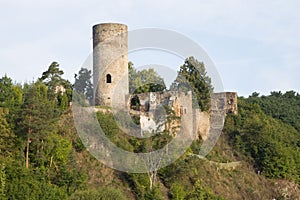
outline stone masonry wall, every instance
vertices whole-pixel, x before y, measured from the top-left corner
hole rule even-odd
[[[125,96],[129,93],[128,78],[128,39],[127,26],[122,24],[112,23],[106,23],[93,26],[93,64],[94,86],[99,86],[95,88],[95,104],[97,105],[110,106],[114,105],[115,106],[121,107],[125,105]],[[108,76],[110,76],[110,82],[108,82]]]
[[[130,100],[135,96],[137,96],[140,102],[140,105],[138,113],[141,117],[141,122],[142,128],[154,127],[154,115],[150,113],[154,113],[155,109],[163,109],[161,105],[167,105],[174,110],[175,114],[181,117],[181,123],[176,125],[184,126],[188,132],[193,132],[195,139],[199,139],[201,137],[204,141],[207,138],[211,128],[213,129],[218,128],[224,121],[224,115],[231,113],[237,114],[237,94],[233,92],[215,93],[211,95],[211,108],[210,112],[201,112],[201,110],[192,108],[192,96],[191,92],[186,93],[171,91],[173,92],[166,92],[146,93],[134,95],[127,95],[127,106],[130,111]],[[138,111],[134,111],[136,115]]]

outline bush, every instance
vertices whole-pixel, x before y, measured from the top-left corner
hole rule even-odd
[[[186,191],[185,193],[184,188],[181,184],[178,183],[174,183],[171,188],[170,191],[172,198],[172,199],[177,200],[184,200],[184,199],[186,195]]]
[[[69,199],[70,200],[112,200],[127,200],[127,198],[123,191],[119,189],[112,187],[101,187],[103,188],[96,189],[92,189],[81,191],[77,191],[70,196]]]

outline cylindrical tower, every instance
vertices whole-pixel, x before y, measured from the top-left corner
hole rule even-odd
[[[93,26],[93,69],[94,85],[95,105],[112,106],[112,102],[116,103],[123,108],[125,105],[125,96],[129,93],[128,74],[128,33],[127,26],[123,24],[113,23],[101,23]]]

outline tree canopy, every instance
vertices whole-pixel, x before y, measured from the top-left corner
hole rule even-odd
[[[284,93],[280,91],[276,92],[277,91],[273,91],[267,96],[261,96],[260,98],[258,93],[254,93],[249,97],[249,101],[253,102],[258,104],[266,114],[282,121],[292,126],[298,130],[299,132],[300,130],[300,94],[295,92],[296,91],[288,91]]]
[[[246,99],[238,99],[239,114],[236,116],[230,115],[226,120],[225,129],[231,138],[233,145],[240,151],[247,156],[249,160],[254,162],[255,168],[266,176],[273,178],[285,178],[297,181],[299,184],[300,178],[299,169],[300,171],[300,134],[294,127],[270,116],[266,115],[261,107],[253,101],[253,97]]]
[[[157,73],[153,68],[145,69],[138,71],[134,68],[133,62],[129,62],[128,66],[129,72],[129,91],[132,95],[132,93],[137,94],[141,93],[154,92],[164,91],[166,88],[163,78],[158,75]]]
[[[92,75],[92,71],[85,68],[81,68],[77,75],[76,73],[74,79],[75,77],[74,89],[77,93],[82,94],[86,97],[87,100],[91,101],[93,98],[93,86],[91,81]]]
[[[184,91],[185,92],[190,90],[196,98],[197,99],[197,103],[199,107],[202,111],[208,111],[210,107],[210,96],[213,91],[213,87],[211,83],[211,78],[208,76],[203,62],[200,62],[193,57],[188,57],[185,61],[183,65],[181,66],[176,79],[172,84],[170,88],[170,90],[180,91]]]

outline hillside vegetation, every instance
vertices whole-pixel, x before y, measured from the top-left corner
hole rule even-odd
[[[0,78],[0,199],[70,199],[74,200],[83,199],[188,199],[300,199],[300,132],[299,127],[300,95],[292,90],[285,93],[273,92],[268,96],[259,96],[256,92],[247,98],[242,97],[238,98],[238,115],[227,115],[224,130],[217,144],[206,158],[197,157],[202,141],[194,141],[186,153],[170,165],[155,172],[142,174],[133,174],[117,171],[107,167],[90,155],[81,141],[75,129],[71,109],[69,103],[72,99],[72,85],[66,80],[62,78],[63,72],[59,68],[59,64],[54,62],[42,75],[37,81],[22,85],[14,83],[12,79],[6,76]],[[160,148],[173,138],[168,134],[160,133],[149,139],[140,139],[129,136],[122,132],[119,128],[110,112],[98,112],[97,117],[109,139],[121,148],[134,152],[146,152],[150,150]],[[90,100],[92,96],[90,81],[91,72],[83,68],[76,78],[75,84],[80,81],[89,87],[80,88],[80,92]],[[57,90],[57,85],[63,85],[64,91]],[[101,110],[109,110],[108,107]]]

